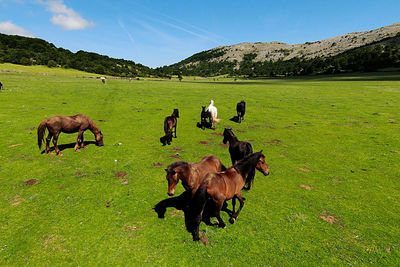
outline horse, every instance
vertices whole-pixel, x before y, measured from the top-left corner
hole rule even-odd
[[[0,90],[4,89],[3,88],[3,85],[0,81]]]
[[[106,77],[100,77],[101,82],[104,84],[106,83]]]
[[[50,152],[50,141],[53,137],[53,142],[56,154],[62,156],[61,152],[57,145],[58,137],[61,132],[66,133],[74,133],[78,132],[77,142],[74,147],[75,151],[80,152],[79,148],[85,148],[84,144],[84,140],[83,133],[88,129],[94,134],[97,146],[103,146],[103,135],[98,127],[90,118],[82,114],[78,114],[73,116],[62,116],[60,115],[51,117],[43,120],[38,127],[37,133],[38,137],[38,145],[40,150],[44,140],[44,136],[46,128],[48,129],[48,135],[46,139],[46,146],[45,151],[48,155]]]
[[[201,129],[210,128],[211,128],[212,124],[212,119],[211,114],[210,112],[205,110],[205,106],[202,106],[201,117]]]
[[[245,101],[242,100],[241,102],[237,103],[236,108],[237,113],[238,117],[238,121],[240,124],[243,119],[244,121],[245,109],[245,105],[246,105]]]
[[[265,161],[265,156],[263,156],[262,151],[248,155],[231,167],[224,171],[216,173],[208,173],[192,199],[188,216],[186,226],[187,230],[192,233],[193,241],[199,241],[199,226],[202,219],[204,208],[207,202],[211,201],[216,206],[215,214],[212,215],[218,219],[218,227],[225,228],[226,226],[220,215],[221,210],[225,201],[232,199],[238,199],[240,203],[239,207],[236,212],[233,208],[229,221],[232,225],[235,222],[244,204],[243,198],[241,194],[241,190],[245,184],[245,176],[251,171],[257,169],[266,176],[271,172]]]
[[[176,138],[177,138],[176,133],[177,122],[177,118],[179,118],[179,111],[178,109],[174,109],[172,114],[171,116],[167,116],[164,120],[164,128],[165,136],[164,136],[160,138],[160,141],[165,147],[166,143],[169,145],[170,145],[173,137]],[[173,132],[174,134],[176,136],[173,136]]]
[[[251,144],[247,142],[243,141],[239,141],[232,131],[232,129],[225,128],[223,133],[224,139],[223,137],[223,142],[225,145],[228,141],[229,143],[229,151],[231,159],[232,165],[234,165],[237,161],[242,159],[246,156],[253,153],[253,150]],[[251,171],[248,175],[246,179],[246,184],[244,188],[245,190],[249,190],[254,179],[255,173],[254,171]]]
[[[199,187],[207,173],[212,173],[226,170],[226,167],[224,166],[219,158],[213,155],[207,155],[202,158],[200,162],[191,163],[183,161],[177,161],[172,163],[165,169],[166,173],[166,179],[168,182],[168,189],[167,194],[172,197],[175,193],[176,184],[177,185],[180,179],[186,192],[177,197],[169,198],[158,203],[154,208],[154,209],[162,219],[167,207],[176,207],[174,208],[185,210],[190,203],[190,201]],[[209,217],[204,216],[204,221],[210,225]],[[227,205],[226,204],[222,210],[230,213],[231,211],[227,209]]]
[[[214,105],[214,100],[210,100],[210,105],[208,107],[206,111],[209,111],[211,113],[212,123],[212,129],[215,129],[215,122],[219,122],[220,121],[217,117],[218,111],[217,113],[217,109]]]

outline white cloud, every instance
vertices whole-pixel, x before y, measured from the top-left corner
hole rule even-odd
[[[63,2],[63,0],[51,0],[44,2],[40,2],[45,5],[47,10],[53,14],[53,16],[50,20],[53,24],[57,25],[66,30],[79,30],[84,29],[88,27],[94,26],[94,23],[86,20],[79,14],[72,9],[67,7]]]
[[[34,37],[34,35],[30,32],[14,24],[10,21],[6,21],[8,22],[0,22],[0,32],[5,34],[12,35],[16,35],[28,37]]]

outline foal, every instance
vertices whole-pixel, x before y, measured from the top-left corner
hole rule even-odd
[[[166,142],[169,146],[170,145],[173,137],[173,133],[175,134],[174,138],[178,137],[176,136],[177,118],[179,118],[179,110],[175,108],[171,116],[167,116],[164,120],[164,128],[165,136],[160,138],[160,142],[164,144],[162,145],[166,145]]]
[[[201,117],[201,129],[204,130],[206,128],[211,128],[212,126],[212,119],[211,114],[210,112],[205,110],[205,106],[202,106]]]
[[[191,204],[191,209],[189,212],[187,222],[187,230],[191,232],[194,240],[195,241],[199,240],[199,225],[201,221],[204,208],[208,200],[215,204],[216,210],[214,214],[218,221],[218,227],[225,228],[226,226],[220,215],[221,210],[225,201],[231,199],[238,198],[240,205],[236,212],[232,210],[233,214],[229,220],[230,223],[234,223],[242,208],[244,203],[241,193],[241,190],[245,184],[245,176],[252,170],[257,169],[266,176],[269,175],[270,170],[265,161],[265,157],[261,151],[247,156],[236,164],[225,171],[216,173],[209,173],[205,178],[193,197]]]
[[[41,149],[42,141],[44,140],[44,136],[46,128],[48,129],[48,135],[46,139],[46,145],[45,152],[50,154],[50,141],[53,137],[53,142],[56,154],[62,156],[61,152],[57,145],[58,137],[61,132],[68,133],[73,133],[78,132],[77,142],[74,147],[75,151],[80,151],[79,148],[85,148],[84,144],[84,140],[83,133],[88,129],[94,134],[97,146],[103,146],[103,135],[97,125],[88,117],[82,114],[78,114],[73,116],[54,116],[46,119],[42,121],[38,127],[37,133],[38,137],[38,143],[39,149]]]
[[[229,143],[229,151],[232,163],[233,166],[237,161],[242,159],[246,156],[254,152],[253,151],[251,144],[247,142],[243,141],[239,141],[237,137],[233,134],[232,129],[225,128],[223,134],[224,137],[223,142],[225,145],[228,141]],[[255,173],[255,171],[251,171],[247,176],[246,181],[246,185],[244,189],[249,190],[254,179]]]

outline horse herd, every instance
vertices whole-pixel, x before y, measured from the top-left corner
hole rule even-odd
[[[194,241],[200,240],[199,227],[202,220],[209,225],[213,225],[210,220],[211,217],[216,217],[218,221],[217,226],[223,228],[227,227],[220,215],[220,211],[225,211],[230,217],[229,221],[232,225],[236,220],[244,204],[244,199],[241,194],[242,189],[249,190],[253,182],[256,169],[266,176],[270,171],[262,151],[254,153],[250,143],[238,140],[231,129],[225,128],[223,134],[223,144],[229,143],[229,151],[233,167],[226,168],[218,157],[211,155],[204,156],[200,162],[191,163],[183,161],[177,161],[169,165],[165,170],[168,183],[168,196],[174,196],[175,188],[180,179],[186,191],[179,196],[165,199],[159,202],[154,208],[160,218],[163,218],[167,207],[174,207],[184,211],[186,228],[192,235]],[[82,114],[71,116],[54,116],[43,120],[38,127],[37,132],[39,149],[41,149],[46,129],[49,131],[46,140],[45,152],[50,154],[50,142],[53,138],[54,149],[57,155],[63,156],[57,145],[58,137],[61,132],[68,133],[79,133],[74,147],[75,151],[80,151],[80,147],[85,149],[83,133],[88,129],[94,134],[97,146],[103,146],[103,134],[95,123],[88,117]],[[172,114],[164,119],[164,129],[165,135],[159,139],[163,145],[171,143],[173,137],[176,137],[177,118],[179,118],[179,110],[175,108]],[[217,109],[213,106],[214,102],[212,99],[209,107],[205,112],[204,107],[201,116],[211,117],[211,123],[214,129],[217,121]],[[237,103],[237,113],[240,122],[245,113],[245,101]],[[227,208],[227,200],[232,200],[232,211]],[[236,198],[239,202],[239,207],[235,211]]]

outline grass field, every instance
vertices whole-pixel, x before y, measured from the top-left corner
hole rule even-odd
[[[52,70],[54,75],[42,75],[31,69],[23,72],[0,72],[0,80],[5,85],[0,95],[0,266],[29,264],[35,266],[74,265],[86,266],[95,265],[109,266],[146,264],[165,266],[230,266],[364,265],[387,266],[400,265],[400,73],[251,81],[216,80],[146,81],[108,80],[105,86],[98,80]],[[164,168],[179,156],[179,160],[198,161],[204,155],[215,154],[228,166],[230,161],[227,147],[221,146],[222,137],[213,133],[222,133],[224,127],[232,127],[240,140],[251,141],[255,151],[263,149],[272,174],[266,177],[257,172],[253,189],[244,193],[246,203],[236,223],[220,229],[201,224],[200,229],[206,243],[194,242],[184,226],[183,212],[168,208],[165,219],[159,219],[152,209],[156,203],[168,197]],[[95,121],[104,134],[104,148],[91,144],[79,154],[69,147],[63,150],[64,157],[41,154],[37,146],[36,128],[43,119],[55,115],[72,115],[82,112]],[[198,129],[195,124],[200,118],[201,105],[207,105],[213,98],[221,120],[215,131]],[[163,133],[163,118],[172,113],[173,108],[179,108],[177,135],[171,146],[162,147],[159,138]],[[247,103],[245,122],[237,124],[229,120],[235,113],[235,104],[243,98]],[[77,134],[60,134],[59,144],[75,143]],[[87,130],[84,140],[93,142],[94,136]],[[176,194],[183,192],[182,186],[178,185]],[[223,213],[226,223],[229,217]]]

